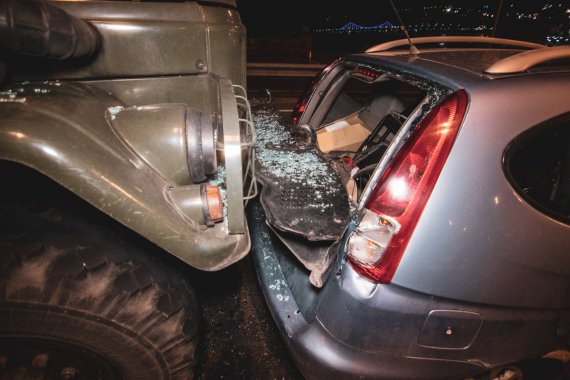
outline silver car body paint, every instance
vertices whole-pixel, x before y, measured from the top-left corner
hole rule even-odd
[[[555,221],[523,201],[512,188],[503,173],[502,160],[505,147],[517,136],[527,129],[570,110],[570,75],[545,75],[495,80],[469,89],[470,105],[457,139],[393,279],[393,284],[438,296],[471,302],[508,306],[557,308],[567,306],[566,290],[570,284],[570,226]]]

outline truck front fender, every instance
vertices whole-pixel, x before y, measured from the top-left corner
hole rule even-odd
[[[106,92],[86,84],[53,82],[51,83],[14,85],[0,94],[0,159],[16,162],[32,168],[50,178],[97,208],[195,268],[210,271],[222,269],[246,255],[250,248],[249,233],[229,234],[227,223],[219,223],[210,228],[200,225],[186,216],[174,205],[169,192],[173,190],[173,185],[132,150],[110,125],[114,107],[123,107],[122,103]]]

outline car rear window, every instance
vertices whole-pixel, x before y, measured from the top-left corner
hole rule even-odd
[[[508,178],[515,189],[525,200],[540,211],[564,223],[570,223],[570,112],[537,126],[519,136],[510,144],[505,153],[505,170]]]
[[[400,81],[392,80],[383,81],[378,83],[367,83],[361,80],[354,78],[350,78],[344,85],[329,110],[323,122],[324,125],[343,118],[354,113],[358,113],[369,129],[373,129],[385,115],[393,111],[400,113],[409,113],[425,96],[425,92],[415,87]]]
[[[356,204],[381,158],[398,132],[413,112],[427,98],[427,91],[404,81],[384,73],[379,69],[368,65],[348,64],[343,71],[338,72],[328,85],[314,114],[310,119],[310,124],[316,131],[316,140],[319,150],[331,157],[331,163],[341,178],[351,201]]]

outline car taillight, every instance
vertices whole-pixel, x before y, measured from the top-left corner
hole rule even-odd
[[[404,144],[384,173],[366,204],[363,219],[349,240],[347,256],[354,269],[367,279],[380,283],[390,283],[408,243],[450,152],[467,108],[468,102],[466,92],[462,90],[453,94],[429,113],[420,123],[409,139]]]
[[[357,71],[358,73],[359,74],[365,77],[371,79],[369,80],[374,80],[381,76],[382,75],[378,72],[374,70],[366,68],[367,67],[360,66]]]
[[[307,105],[313,93],[320,82],[340,61],[337,59],[326,67],[313,79],[311,83],[308,87],[303,93],[298,100],[295,105],[292,114],[292,124],[298,124],[302,115],[305,111]]]

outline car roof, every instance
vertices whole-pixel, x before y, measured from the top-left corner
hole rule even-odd
[[[417,58],[421,60],[437,63],[462,69],[473,73],[477,75],[483,73],[486,68],[495,63],[505,58],[522,52],[522,50],[508,49],[446,49],[434,50],[421,53]]]
[[[481,82],[498,79],[506,77],[531,75],[536,73],[557,72],[570,72],[570,65],[568,61],[552,65],[546,64],[519,72],[500,74],[491,74],[485,71],[494,65],[509,59],[512,59],[522,53],[529,52],[529,50],[513,49],[465,48],[439,48],[420,51],[420,54],[412,54],[408,51],[395,51],[363,53],[350,55],[345,59],[365,64],[378,65],[390,70],[411,74],[443,84],[453,89],[465,88]]]
[[[370,64],[378,64],[394,70],[418,75],[423,78],[433,80],[452,87],[465,87],[477,82],[507,77],[549,72],[570,72],[570,46],[549,47],[530,42],[498,38],[471,36],[435,36],[413,38],[413,45],[406,39],[386,42],[369,48],[363,53],[350,56],[347,59]]]
[[[436,56],[429,55],[424,58],[422,54],[418,55],[404,54],[391,54],[369,53],[356,54],[346,57],[346,60],[367,65],[377,66],[394,75],[403,74],[416,76],[420,79],[425,79],[442,84],[454,90],[468,87],[485,80],[482,74],[478,73],[471,68],[457,65],[458,58],[463,52],[456,50],[453,53],[454,60],[447,61],[443,59],[450,52],[438,52]],[[466,60],[468,56],[472,56],[470,51],[464,61]],[[448,58],[453,58],[450,54]]]

